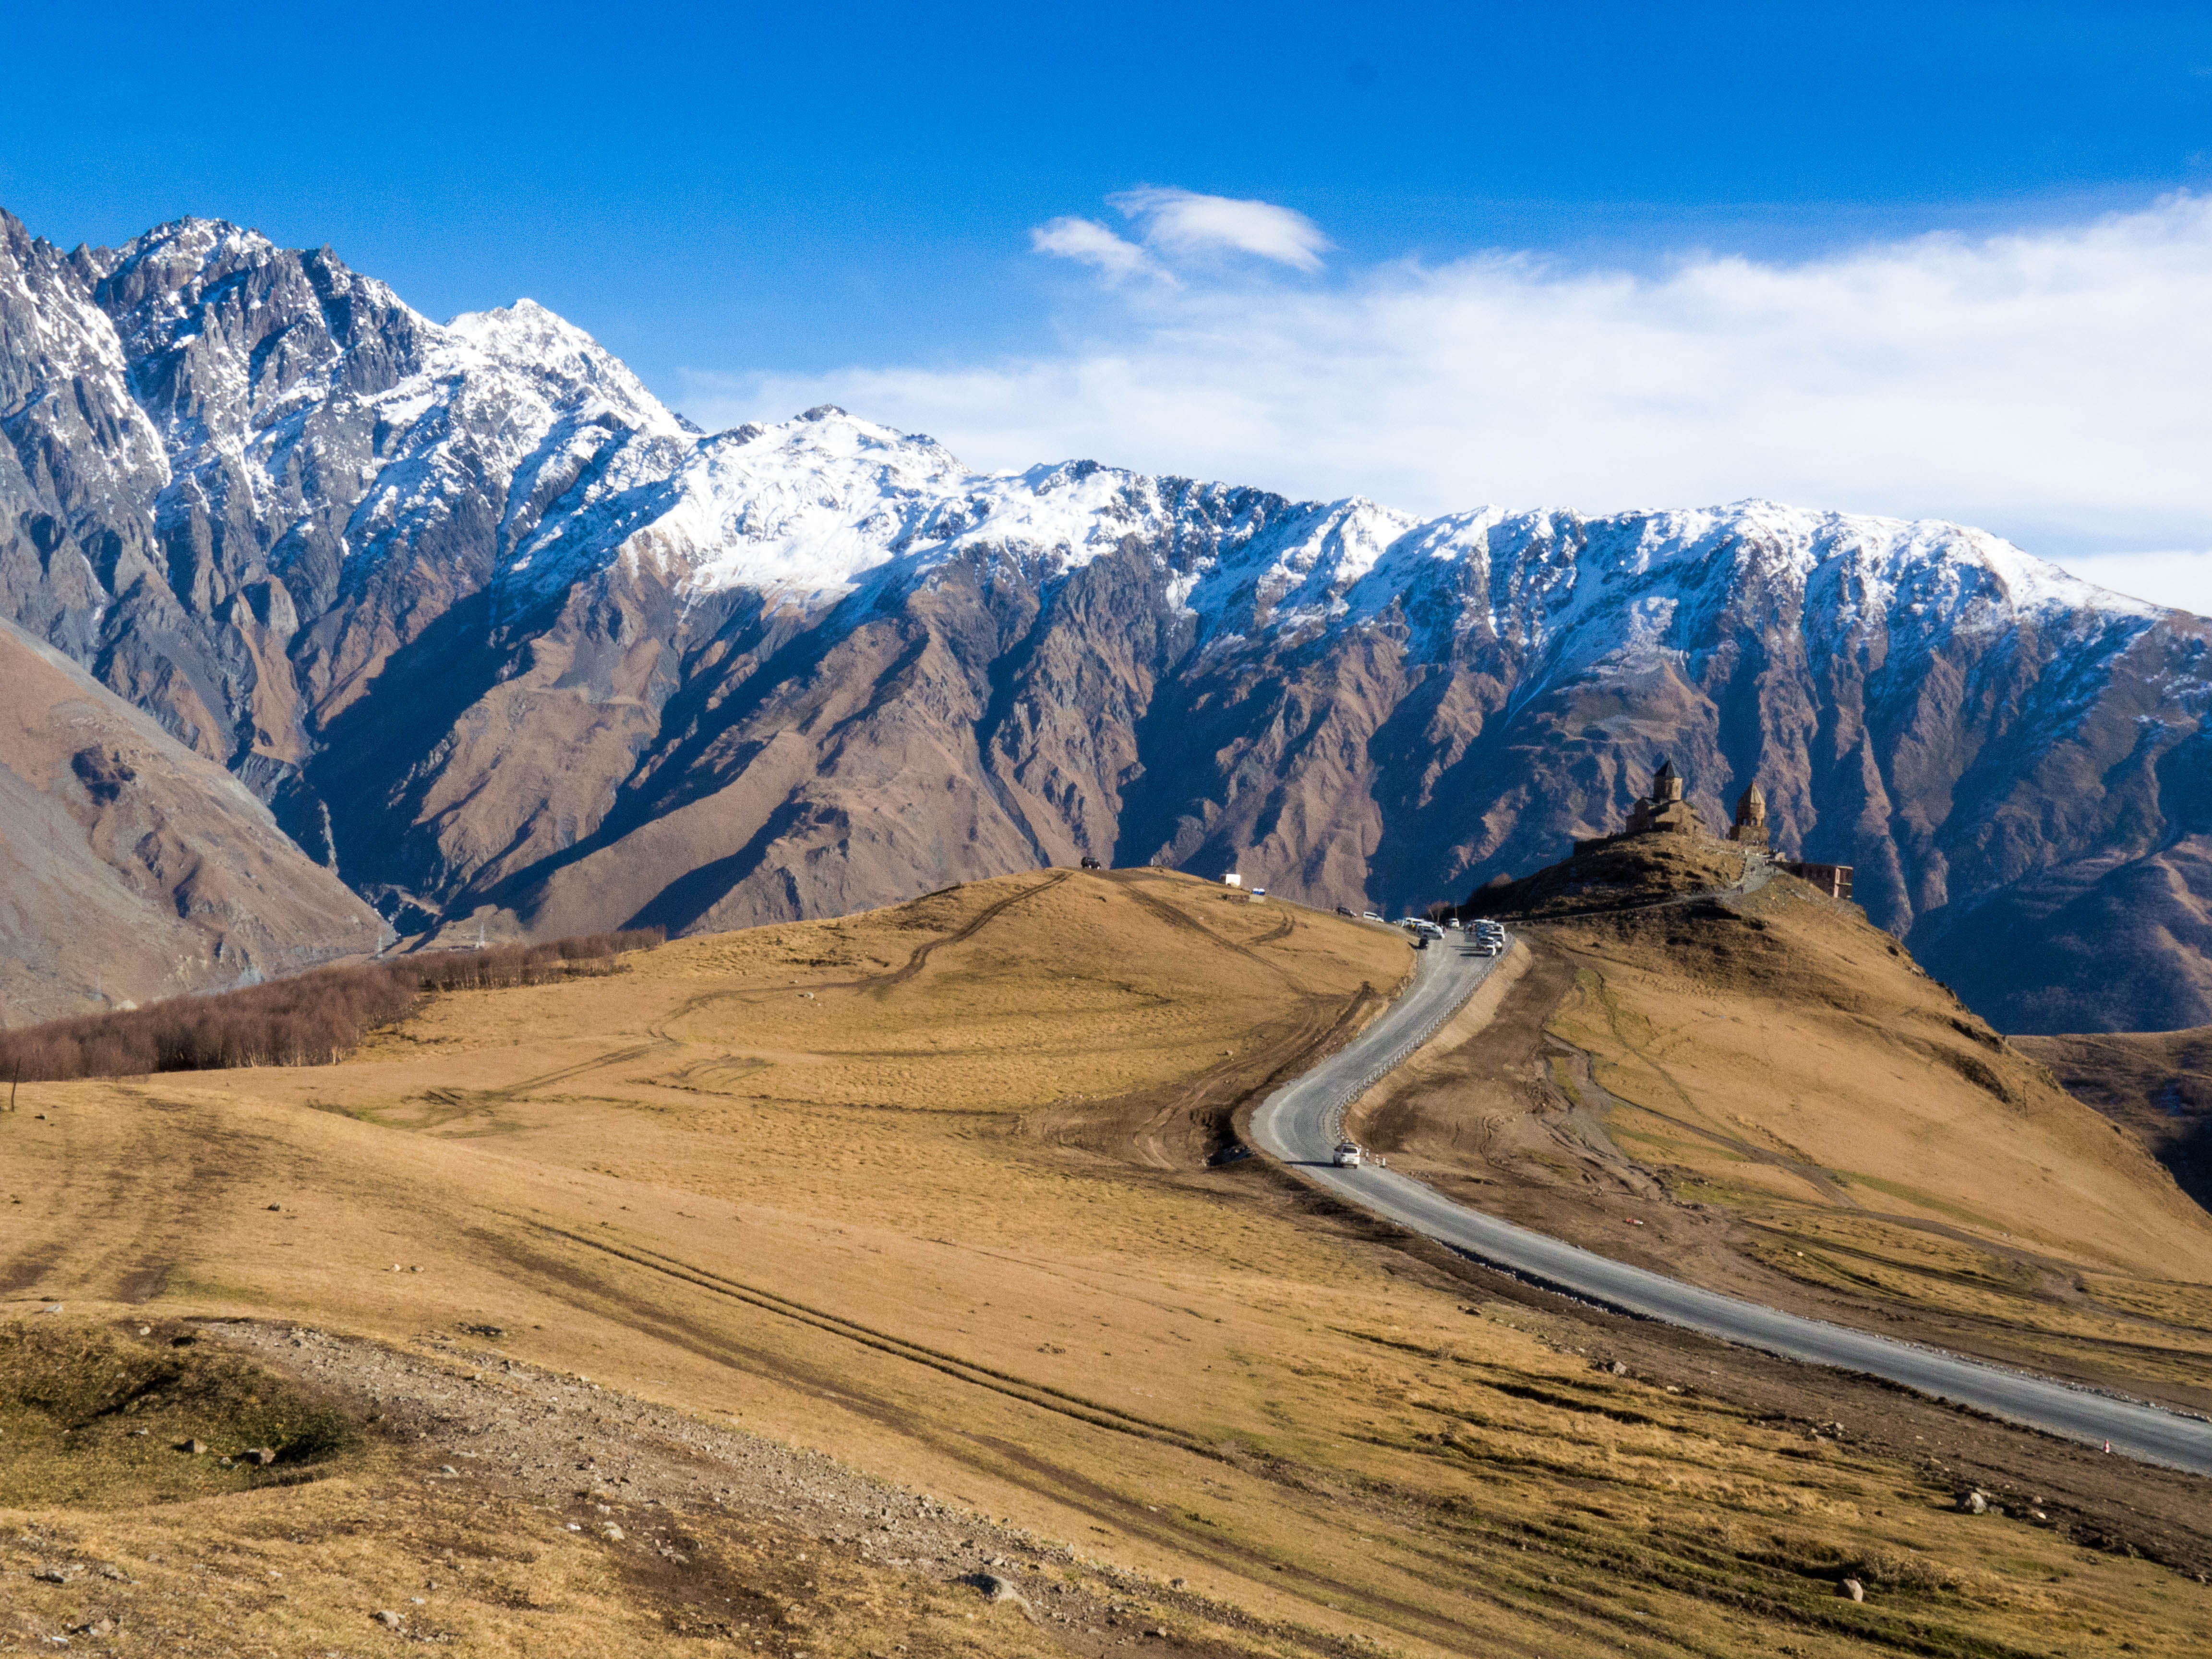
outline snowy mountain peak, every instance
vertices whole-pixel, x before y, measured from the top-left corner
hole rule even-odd
[[[813,608],[837,601],[874,572],[991,551],[1064,574],[1133,538],[1177,573],[1177,593],[1207,638],[1373,623],[1395,611],[1413,615],[1433,648],[1470,629],[1542,643],[1634,592],[1639,639],[1682,641],[1714,628],[1731,605],[1801,608],[1815,583],[1835,585],[1838,617],[1863,624],[1901,605],[1914,631],[1976,619],[1979,626],[2030,614],[2148,620],[2157,610],[2087,585],[1985,533],[1938,521],[1909,521],[1803,509],[1767,501],[1592,518],[1558,510],[1510,514],[1492,507],[1424,521],[1363,497],[1309,502],[1073,461],[997,474],[973,472],[936,441],[821,406],[787,421],[697,438],[649,499],[631,492],[614,512],[615,481],[592,488],[571,523],[550,525],[514,568],[538,587],[618,563],[650,566],[691,597],[751,588]]]
[[[185,216],[156,226],[115,250],[117,265],[161,262],[173,280],[217,264],[250,262],[276,253],[276,245],[260,233],[224,220]]]

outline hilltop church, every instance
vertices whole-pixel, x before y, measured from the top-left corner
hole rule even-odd
[[[1632,805],[1623,829],[1615,835],[1576,842],[1575,851],[1578,855],[1632,836],[1668,834],[1715,840],[1698,810],[1685,797],[1685,780],[1670,759],[1664,759],[1653,777],[1650,793]],[[1724,838],[1755,857],[1771,857],[1765,797],[1755,778],[1740,795],[1734,820]],[[1851,899],[1852,866],[1775,859],[1780,868],[1836,899]]]

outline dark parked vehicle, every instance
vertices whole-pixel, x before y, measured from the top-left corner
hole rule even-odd
[[[1348,918],[1353,917],[1355,913],[1346,906],[1340,905],[1335,908],[1335,914]]]
[[[1084,855],[1080,861],[1080,867],[1086,871],[1097,871],[1103,868],[1101,860],[1094,855]]]

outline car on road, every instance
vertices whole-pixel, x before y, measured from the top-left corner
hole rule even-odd
[[[1359,919],[1372,922],[1379,922],[1383,920],[1379,915],[1372,911],[1362,912]]]
[[[1354,1141],[1346,1139],[1339,1143],[1334,1150],[1332,1161],[1336,1167],[1354,1168],[1368,1165],[1387,1167],[1385,1159],[1362,1148]]]
[[[1480,940],[1468,947],[1468,953],[1480,957],[1494,957],[1501,954],[1504,947],[1498,941]]]
[[[1335,914],[1340,916],[1351,918],[1356,915],[1349,907],[1340,905],[1335,908]]]

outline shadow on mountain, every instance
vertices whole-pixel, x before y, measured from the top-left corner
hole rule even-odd
[[[2104,1115],[2142,1145],[2197,1203],[2212,1212],[2212,1026],[2173,1031],[2080,1034],[2014,1038],[2014,1046],[2045,1064],[2073,1097]]]
[[[414,886],[437,860],[430,831],[416,823],[419,800],[435,777],[426,763],[465,713],[501,679],[510,654],[489,639],[490,598],[481,592],[459,600],[413,641],[393,653],[377,678],[374,695],[359,697],[325,730],[323,745],[306,770],[305,783],[339,828],[336,850],[340,872],[357,890],[386,885]],[[295,802],[292,812],[310,811],[305,802]]]

